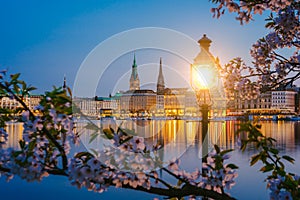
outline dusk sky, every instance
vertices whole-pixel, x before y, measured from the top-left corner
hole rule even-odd
[[[111,0],[67,1],[1,1],[0,7],[0,24],[1,28],[0,37],[0,69],[8,69],[9,73],[21,72],[22,79],[39,88],[35,93],[41,93],[46,90],[50,90],[54,84],[61,87],[64,73],[67,77],[68,86],[72,87],[77,72],[81,64],[88,54],[100,43],[117,33],[135,28],[152,27],[158,27],[172,29],[185,34],[198,41],[205,33],[213,42],[211,48],[213,55],[218,56],[222,64],[239,55],[250,65],[249,48],[260,37],[268,32],[264,27],[264,17],[258,16],[250,24],[242,26],[234,19],[234,15],[228,13],[219,19],[213,18],[210,9],[214,5],[206,0],[173,1],[151,0],[123,0],[115,1]],[[137,65],[151,65],[155,73],[158,69],[159,57],[163,57],[163,61],[166,66],[180,68],[183,72],[190,69],[173,60],[164,52],[157,51],[154,53],[150,50],[136,50]],[[96,95],[105,96],[114,91],[108,80],[117,81],[112,78],[116,71],[130,72],[133,58],[133,52],[121,56],[112,65],[112,72],[107,74],[100,84]],[[170,87],[175,87],[176,81],[172,80],[171,74],[166,73],[165,78]],[[122,85],[121,89],[126,89],[130,85]],[[148,77],[139,72],[141,77]],[[158,79],[155,75],[153,82]]]

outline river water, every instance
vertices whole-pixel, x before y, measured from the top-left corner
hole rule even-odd
[[[201,167],[201,161],[202,151],[201,144],[201,123],[197,121],[171,120],[152,121],[150,120],[138,120],[130,121],[118,121],[113,127],[121,124],[123,128],[134,130],[139,135],[145,138],[148,143],[154,143],[159,140],[164,143],[165,148],[162,154],[162,160],[167,161],[173,158],[180,158],[184,169],[192,170],[196,167]],[[0,178],[0,194],[3,199],[41,199],[45,200],[56,199],[118,199],[122,198],[131,199],[153,199],[154,197],[161,198],[156,196],[130,190],[110,188],[107,192],[100,194],[86,191],[85,189],[79,190],[69,184],[67,178],[55,176],[46,177],[41,183],[28,183],[16,177],[7,184],[4,178]],[[260,163],[250,168],[249,163],[250,158],[255,152],[252,148],[243,153],[238,150],[236,145],[237,141],[236,133],[238,121],[233,121],[209,122],[207,138],[209,152],[214,144],[218,144],[222,148],[237,148],[231,155],[230,162],[237,164],[239,167],[238,172],[239,176],[236,180],[236,185],[229,191],[232,196],[238,199],[268,199],[268,192],[264,181],[266,174],[259,173]],[[280,121],[276,122],[270,121],[259,122],[262,126],[261,130],[264,135],[274,137],[277,141],[276,145],[282,153],[293,157],[297,160],[294,165],[286,163],[287,169],[295,173],[300,174],[300,122],[290,122]],[[77,123],[77,128],[82,131],[81,142],[80,148],[89,149],[101,149],[105,143],[102,137],[98,137],[90,143],[89,140],[93,131],[83,129],[87,122],[82,121]],[[18,142],[22,135],[22,124],[18,123],[11,123],[6,127],[9,134],[8,146],[18,148]],[[94,121],[96,125],[104,127],[109,126],[105,123],[101,124],[99,121]]]

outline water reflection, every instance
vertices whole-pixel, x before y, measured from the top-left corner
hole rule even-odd
[[[107,128],[110,126],[115,129],[120,125],[124,128],[132,130],[141,137],[144,137],[147,142],[155,144],[156,142],[167,145],[172,145],[174,149],[171,150],[178,151],[176,148],[193,146],[196,144],[201,144],[201,122],[197,121],[171,120],[158,120],[154,121],[150,120],[127,120],[125,121],[118,121],[114,124],[102,123],[101,125],[100,121],[93,121],[93,123],[99,127]],[[295,151],[300,145],[300,122],[292,122],[280,121],[276,122],[268,121],[261,122],[261,130],[264,135],[275,138],[278,146],[287,151]],[[238,128],[239,121],[220,121],[218,122],[210,122],[207,135],[210,145],[217,144],[225,148],[234,148],[237,138],[235,134]],[[89,130],[85,128],[86,122],[82,121],[77,124],[77,130],[81,132],[81,137],[82,143],[87,145],[87,147],[92,147],[98,149],[104,144],[111,144],[107,141],[102,137],[98,137],[91,143],[89,143],[90,137],[94,132],[93,130]],[[22,139],[23,125],[22,123],[6,123],[6,129],[9,134],[7,146],[8,147],[18,148],[19,140]]]
[[[22,138],[23,128],[23,123],[14,123],[11,122],[7,123],[5,128],[9,136],[8,137],[8,141],[6,145],[4,146],[8,148],[9,147],[16,149],[20,148],[19,147],[19,142]]]
[[[189,148],[196,148],[197,156],[201,158],[200,153],[202,145],[201,136],[202,138],[201,127],[201,122],[197,121],[171,120],[157,120],[153,121],[149,120],[128,120],[124,121],[118,121],[114,124],[112,126],[115,130],[119,124],[124,128],[132,130],[140,136],[145,138],[148,144],[164,144],[164,160],[179,157]],[[300,123],[296,122],[286,122],[282,121],[276,122],[268,121],[264,121],[260,123],[262,124],[261,130],[264,135],[275,138],[277,141],[277,146],[282,149],[288,152],[296,151],[300,145]],[[215,143],[224,148],[235,148],[238,136],[234,133],[238,130],[239,121],[215,121],[209,123],[207,137],[209,149],[210,151]],[[93,132],[92,130],[82,130],[83,132],[81,139],[86,148],[100,149],[104,145],[108,145],[111,143],[102,137],[97,138],[91,143],[89,143],[90,137]],[[103,128],[108,128],[110,124],[102,124],[97,120],[96,125],[100,127],[102,125]],[[82,122],[78,124],[79,130],[83,129],[86,123]],[[247,136],[245,135],[241,135],[242,138]]]
[[[196,121],[182,121],[178,120],[160,121],[145,121],[124,121],[122,126],[134,130],[150,142],[155,142],[157,139],[173,148],[169,151],[165,151],[163,156],[170,157],[175,156],[170,152],[177,150],[181,151],[180,147],[188,147],[181,158],[181,163],[184,169],[189,171],[193,170],[197,167],[201,166],[201,161],[196,159],[200,154],[199,152],[201,144],[201,123]],[[267,199],[269,195],[264,182],[266,175],[258,172],[259,166],[249,167],[249,158],[254,153],[250,150],[243,154],[238,151],[232,153],[231,161],[239,166],[237,184],[230,193],[238,199]],[[287,164],[287,169],[298,174],[300,173],[299,169],[300,143],[300,122],[273,122],[261,121],[263,135],[274,137],[277,141],[279,147],[284,151],[296,159],[296,165]],[[225,122],[209,122],[209,132],[208,136],[211,143],[218,143],[221,147],[231,148],[235,147],[236,137],[234,133],[237,130],[239,121],[227,121]],[[18,148],[18,142],[22,137],[23,125],[20,123],[8,123],[6,129],[9,134],[7,147]],[[101,199],[121,198],[125,195],[132,195],[131,197],[137,199],[144,199],[149,196],[143,193],[136,193],[126,190],[117,189],[117,190],[112,189],[106,193],[100,195]],[[69,183],[67,183],[55,176],[50,184],[45,180],[36,187],[41,187],[52,188],[52,190],[59,190]],[[77,126],[82,132],[81,138],[83,142],[89,144],[90,136],[94,131],[83,129],[87,122],[80,121]],[[24,182],[9,183],[9,185],[3,181],[1,188],[5,187],[9,190],[21,185],[24,193],[30,190],[31,185]],[[70,188],[63,191],[74,199],[79,199],[80,194],[86,197],[93,194]],[[97,148],[108,141],[101,137],[99,137],[89,145]],[[46,196],[48,190],[44,189],[45,192],[40,194]],[[98,121],[93,122],[100,127],[101,123]],[[122,122],[117,121],[114,128]],[[107,123],[104,127],[108,127]]]
[[[164,146],[162,155],[161,159],[165,161],[175,158],[180,157],[188,148],[193,147],[197,147],[199,151],[199,158],[201,158],[200,154],[202,143],[201,122],[197,121],[171,120],[128,120],[124,121],[119,121],[114,125],[97,122],[95,124],[99,127],[107,128],[111,125],[113,129],[116,129],[118,125],[126,129],[132,130],[138,135],[145,138],[146,143],[150,145],[159,143]],[[86,147],[88,149],[102,149],[106,145],[111,143],[102,137],[98,137],[90,143],[90,137],[94,132],[91,130],[85,130],[83,131],[85,124],[84,122],[78,124],[78,130],[84,132],[81,137],[82,142]],[[225,122],[210,122],[209,125],[208,132],[214,134],[208,134],[209,148],[210,148],[222,138],[226,138],[226,126]],[[233,139],[232,142],[233,145]]]

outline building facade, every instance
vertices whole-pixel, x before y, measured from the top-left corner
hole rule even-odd
[[[122,94],[120,98],[120,111],[121,115],[133,117],[138,117],[151,116],[155,113],[156,109],[156,93],[152,90],[137,90],[131,91],[131,90]]]
[[[294,91],[272,91],[272,102],[271,107],[277,109],[287,110],[291,112],[295,112],[295,100],[296,92]]]
[[[257,95],[257,98],[248,99],[244,99],[240,97],[238,93],[236,94],[234,99],[228,107],[231,113],[242,113],[249,112],[255,114],[290,114],[297,113],[297,106],[300,104],[297,104],[297,92],[290,89],[288,90],[284,90],[280,89],[282,90],[277,90],[269,91]]]
[[[6,109],[14,110],[18,108],[22,107],[22,106],[15,98],[4,96],[0,96],[0,107]],[[25,103],[29,109],[33,111],[35,107],[39,105],[40,101],[43,97],[42,95],[28,95],[24,96],[19,96]]]

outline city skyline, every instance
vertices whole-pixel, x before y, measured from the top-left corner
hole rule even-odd
[[[67,77],[68,85],[72,87],[77,70],[89,52],[97,45],[114,34],[134,28],[149,27],[160,27],[167,28],[182,32],[197,40],[205,33],[214,41],[211,52],[220,58],[221,63],[227,63],[232,57],[241,56],[250,64],[249,51],[252,43],[266,32],[263,25],[263,17],[255,17],[256,21],[247,25],[240,26],[238,21],[233,20],[232,14],[227,14],[219,19],[213,19],[209,9],[215,5],[205,1],[178,1],[170,5],[171,1],[153,1],[149,2],[123,1],[103,1],[86,4],[75,2],[71,5],[65,2],[42,5],[36,1],[25,3],[20,2],[16,4],[6,1],[1,8],[2,17],[1,26],[5,28],[1,35],[0,40],[2,44],[0,62],[1,69],[8,69],[10,73],[21,72],[23,79],[39,89],[35,93],[42,93],[46,90],[51,90],[52,85],[60,86],[65,73]],[[159,57],[163,57],[165,66],[185,68],[180,64],[164,52],[155,52],[149,53],[150,50],[136,50],[139,66],[159,62]],[[131,56],[133,51],[118,58],[112,65],[112,73],[123,73],[131,64]],[[102,96],[108,95],[113,90],[103,81],[97,91]],[[181,13],[175,12],[179,7],[186,11]],[[172,80],[167,80],[172,88]],[[190,15],[185,15],[188,10]],[[185,71],[189,69],[181,69]]]

